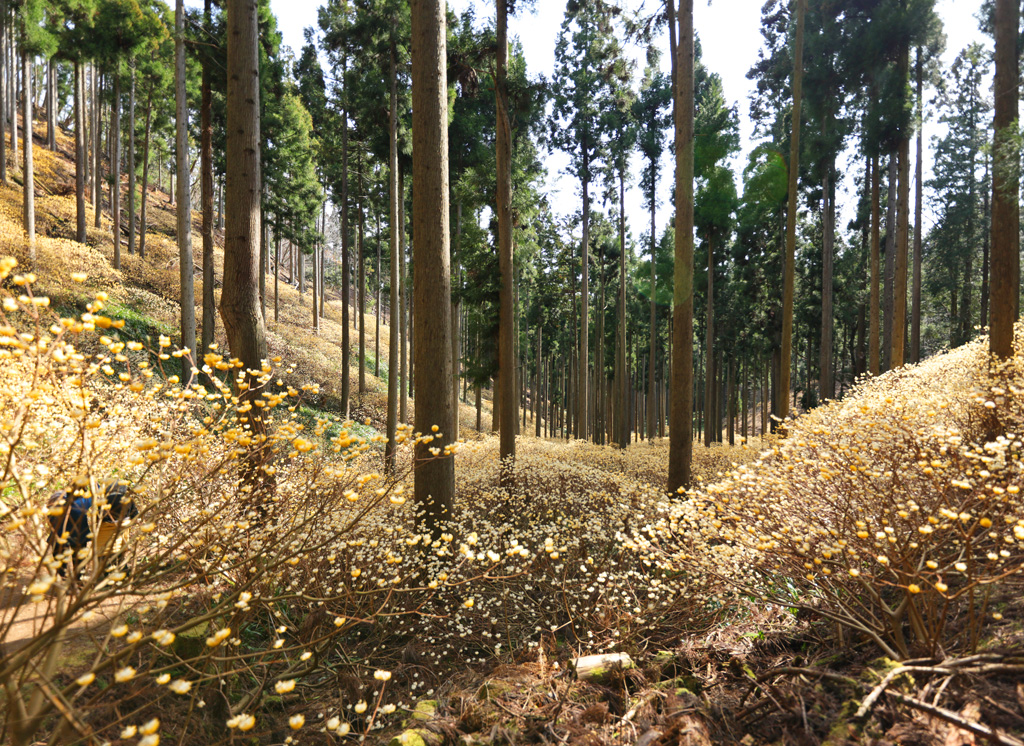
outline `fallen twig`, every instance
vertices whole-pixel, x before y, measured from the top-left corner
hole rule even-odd
[[[953,711],[926,703],[898,692],[886,691],[889,696],[906,705],[951,724],[957,727],[982,737],[991,742],[1005,746],[1024,746],[1024,742],[999,730],[990,727],[981,723],[976,723],[966,720]]]

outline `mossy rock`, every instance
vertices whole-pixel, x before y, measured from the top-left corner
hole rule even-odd
[[[210,626],[208,620],[179,633],[171,645],[171,651],[182,660],[189,660],[200,656],[207,650],[206,641]]]
[[[673,690],[677,696],[683,696],[684,692],[691,694],[696,694],[702,691],[703,687],[703,683],[698,679],[691,675],[681,675],[669,680],[663,681],[654,685],[654,689],[665,690]]]
[[[420,700],[416,705],[412,715],[412,720],[424,721],[428,721],[436,717],[438,706],[437,700]]]
[[[666,680],[674,679],[687,671],[689,667],[682,665],[680,660],[676,653],[668,650],[661,650],[654,655],[651,662],[652,667],[656,669],[661,677]]]
[[[413,729],[404,731],[389,742],[389,746],[438,746],[442,743],[442,739],[438,734],[422,729]]]
[[[505,682],[495,681],[487,681],[478,689],[476,697],[482,701],[492,701],[497,698],[510,693],[513,691],[513,687]]]

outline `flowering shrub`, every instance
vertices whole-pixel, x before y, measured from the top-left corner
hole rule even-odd
[[[867,637],[896,659],[975,649],[984,620],[1002,617],[989,603],[1002,583],[1020,584],[1024,562],[1024,505],[1020,456],[1024,414],[1022,362],[1019,356],[999,365],[988,359],[984,340],[864,383],[849,397],[813,411],[793,424],[791,434],[755,463],[732,470],[725,479],[668,507],[654,530],[637,538],[637,545],[656,548],[665,566],[701,579],[710,592],[712,583],[788,607],[807,609]]]
[[[323,416],[307,427],[300,418],[301,398],[317,386],[290,386],[295,370],[264,365],[254,401],[240,401],[232,384],[239,365],[211,350],[188,380],[180,380],[182,354],[163,336],[154,350],[119,335],[124,322],[107,315],[107,295],[98,291],[79,318],[54,318],[47,299],[33,295],[34,275],[16,273],[13,259],[0,264],[0,580],[1,679],[9,708],[3,725],[13,743],[32,743],[42,732],[57,740],[130,738],[154,746],[163,734],[198,743],[215,743],[243,730],[273,741],[314,726],[320,734],[370,733],[412,706],[412,698],[434,688],[443,671],[556,639],[574,652],[643,645],[645,638],[676,636],[683,625],[705,621],[682,587],[619,539],[655,517],[662,498],[659,489],[578,459],[579,444],[522,443],[511,495],[498,487],[497,440],[490,438],[459,447],[458,506],[447,534],[435,541],[419,531],[411,495],[412,446],[420,435],[402,428],[399,472],[387,480],[379,472],[378,437],[358,438],[352,424]],[[93,501],[87,516],[92,535],[115,526],[116,540],[77,547],[54,536],[49,519],[65,510],[50,497],[60,488]],[[112,479],[127,485],[139,514],[113,518],[103,497]],[[265,436],[254,431],[248,419],[256,407],[267,424]],[[261,464],[259,493],[243,465]],[[75,567],[62,576],[57,570],[73,558]],[[324,693],[342,690],[342,701]]]

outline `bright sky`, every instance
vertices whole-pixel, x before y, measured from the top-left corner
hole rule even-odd
[[[696,0],[694,10],[696,31],[701,40],[704,60],[709,69],[721,75],[727,100],[738,103],[744,154],[752,148],[748,97],[754,87],[745,75],[756,60],[761,43],[760,29],[760,9],[764,0]],[[536,0],[535,11],[510,19],[510,35],[517,36],[522,43],[530,71],[550,77],[553,73],[555,44],[564,13],[564,0]],[[989,40],[980,33],[975,16],[982,0],[937,0],[938,13],[944,24],[947,37],[944,64],[947,68],[958,52],[971,42],[978,41],[990,45]],[[287,44],[297,51],[303,44],[303,28],[315,25],[320,0],[270,0]],[[557,213],[568,214],[579,209],[578,184],[562,174],[568,159],[556,151],[545,158],[549,174],[548,190]],[[634,188],[628,189],[626,201],[627,216],[635,237],[650,223],[638,188],[639,160],[634,158]],[[449,0],[455,13],[473,5],[480,22],[493,17],[493,3],[486,0]],[[664,180],[658,223],[659,233],[668,220],[669,184]],[[925,122],[925,181],[929,178],[931,164],[927,139],[937,132],[937,124]],[[639,47],[630,50],[637,62],[637,79],[642,73],[645,53]],[[658,41],[663,49],[662,62],[668,70],[667,36]],[[837,226],[844,230],[850,215],[842,214]],[[738,175],[746,158],[742,155],[734,165]],[[645,0],[625,0],[628,7],[636,7]],[[672,174],[666,155],[665,173]],[[646,0],[646,7],[652,7],[657,0]]]

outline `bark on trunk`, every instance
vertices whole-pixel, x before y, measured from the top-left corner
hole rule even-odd
[[[892,349],[891,368],[902,367],[905,361],[905,343],[907,292],[907,267],[909,236],[909,135],[904,135],[900,140],[898,150],[899,177],[898,198],[898,230],[896,251],[893,311]]]
[[[8,46],[7,37],[7,25],[8,13],[7,0],[0,0],[0,181],[5,187],[8,183],[7,172],[7,150],[6,133],[10,101],[9,90],[6,84],[10,68],[7,63]],[[76,128],[78,127],[78,119],[81,115],[82,102],[77,97],[79,92],[76,86]],[[76,61],[76,70],[80,67],[80,63]],[[76,139],[79,131],[76,129]]]
[[[11,140],[12,161],[17,162],[19,157],[17,107],[18,83],[18,67],[20,60],[14,37],[15,33],[13,23],[10,29],[10,68],[11,72],[9,78],[10,104]]]
[[[619,335],[621,340],[619,393],[618,391],[620,415],[620,431],[617,438],[622,448],[626,447],[630,440],[630,419],[626,414],[627,402],[630,398],[629,377],[629,370],[626,353],[626,254],[624,200],[624,186],[625,176],[624,169],[620,169],[619,176],[619,225],[620,271],[619,306]]]
[[[112,173],[111,190],[111,203],[112,233],[114,249],[114,270],[120,270],[121,264],[121,191],[120,187],[121,169],[121,134],[120,130],[121,88],[121,77],[119,67],[119,62],[115,61],[112,112],[109,139],[111,150],[111,169]]]
[[[414,350],[417,379],[415,426],[417,431],[427,433],[438,427],[432,442],[419,441],[416,445],[415,496],[424,530],[439,538],[451,513],[454,494],[454,456],[444,454],[445,446],[451,442],[452,402],[450,395],[450,309],[448,163],[445,5],[443,0],[411,0],[411,18],[413,169],[413,222],[416,277],[414,288],[415,340],[430,343],[417,343]],[[431,449],[439,449],[441,456],[433,456]]]
[[[648,376],[648,396],[649,400],[647,425],[649,438],[654,438],[655,428],[656,409],[653,405],[656,399],[656,385],[657,335],[656,296],[656,263],[655,259],[656,249],[656,200],[652,199],[650,211],[651,215],[650,252],[651,257],[650,292],[649,349]]]
[[[452,364],[453,428],[452,438],[457,441],[460,435],[459,399],[461,364],[460,358],[461,326],[461,269],[460,264],[462,217],[462,205],[461,200],[456,207],[456,245],[452,251],[452,258],[453,266],[452,271],[455,293],[452,299],[452,321],[451,350]]]
[[[500,370],[498,400],[500,410],[499,451],[502,462],[501,480],[504,487],[510,486],[516,450],[515,433],[516,416],[515,407],[515,365],[513,327],[513,252],[511,214],[511,135],[508,111],[507,76],[508,53],[506,0],[496,0],[497,18],[496,117],[497,218],[498,222],[499,268],[501,283],[499,297],[499,335],[498,366]],[[586,206],[584,206],[584,237],[586,237]],[[584,305],[584,325],[587,311]],[[586,357],[585,342],[582,356]]]
[[[93,171],[94,228],[101,228],[102,198],[102,174],[101,141],[102,120],[101,99],[102,83],[98,70],[94,65],[92,78],[93,110],[93,158],[94,162]]]
[[[781,406],[778,416],[784,420],[789,414],[788,393],[790,389],[795,279],[795,252],[797,200],[800,142],[802,96],[804,19],[806,11],[806,0],[797,0],[796,13],[796,31],[794,47],[794,69],[792,82],[793,98],[788,185],[788,197],[782,319],[782,331],[779,384],[779,401]]]
[[[713,430],[710,426],[714,411],[714,383],[715,378],[714,361],[714,295],[713,272],[714,265],[712,241],[709,236],[706,242],[708,250],[706,305],[705,354],[704,409],[704,444],[708,448],[713,440],[712,435]]]
[[[398,151],[397,128],[397,51],[393,39],[390,51],[389,151],[389,195],[390,211],[389,215],[390,261],[390,304],[392,319],[390,326],[387,414],[387,440],[385,452],[385,473],[393,473],[397,465],[397,434],[399,383],[396,368],[399,356],[399,335],[394,322],[394,313],[399,307],[399,234],[400,228],[399,207]]]
[[[376,288],[375,309],[375,347],[374,376],[380,378],[380,334],[382,302],[382,284],[381,273],[382,269],[381,256],[381,237],[380,214],[378,211],[377,220],[377,238],[376,242],[377,254],[376,263],[374,273],[374,280]]]
[[[1020,157],[1019,146],[1015,144],[1019,81],[1017,49],[1017,30],[1019,22],[1020,8],[1016,0],[995,0],[995,77],[994,92],[995,104],[993,160],[992,165],[992,223],[991,320],[989,338],[989,351],[1004,359],[1014,353],[1014,323],[1017,319],[1020,288],[1020,186],[1016,168]]]
[[[52,57],[47,60],[47,95],[46,102],[47,124],[47,147],[51,150],[56,151],[56,131],[57,125],[56,108],[58,101],[56,89],[57,81],[57,70],[55,61]]]
[[[888,185],[885,252],[884,293],[882,355],[882,370],[891,369],[891,358],[893,335],[894,292],[895,274],[895,263],[897,227],[896,223],[897,187],[897,153],[890,153],[888,169]]]
[[[85,243],[87,234],[86,227],[87,221],[85,199],[85,161],[84,104],[84,73],[81,63],[76,60],[74,64],[74,98],[75,146],[76,227],[76,242]],[[0,101],[0,179],[6,184],[5,158],[3,152],[3,105]],[[0,67],[0,80],[2,80],[2,67]],[[4,88],[0,84],[0,91]]]
[[[822,402],[834,396],[832,372],[833,322],[833,278],[835,209],[834,204],[834,185],[831,178],[831,165],[828,166],[823,182],[823,252],[822,275],[822,318],[819,361],[819,395]]]
[[[23,167],[23,205],[24,229],[29,250],[30,261],[34,264],[36,257],[34,189],[32,97],[32,69],[30,56],[23,50],[21,55],[23,82],[23,101],[24,107],[23,116],[24,134],[23,152],[24,156]]]
[[[129,254],[134,254],[137,246],[136,238],[137,224],[136,201],[136,146],[135,137],[136,79],[135,61],[132,59],[130,66],[131,77],[130,82],[129,104],[128,163],[128,248]]]
[[[366,350],[365,329],[365,258],[364,254],[365,218],[362,197],[362,180],[360,171],[360,196],[358,210],[359,214],[357,259],[358,263],[358,305],[359,347],[358,364],[359,368],[358,377],[358,392],[360,396],[360,405],[362,402],[362,395],[366,392],[365,369],[365,354]]]
[[[213,137],[211,71],[208,57],[204,56],[202,66],[200,123],[201,127],[200,153],[202,220],[202,265],[203,287],[202,310],[202,339],[201,354],[206,355],[215,338],[216,309],[214,292],[215,282],[213,228],[213,204],[214,196],[212,135]],[[204,24],[209,31],[212,26],[212,0],[204,0]]]
[[[690,486],[692,453],[693,365],[693,216],[694,55],[693,0],[680,0],[678,44],[673,51],[677,71],[674,94],[676,203],[675,241],[673,349],[669,462],[667,492],[674,493]],[[674,0],[669,0],[670,26],[674,24]]]
[[[985,157],[985,176],[982,183],[987,186],[983,189],[983,226],[982,265],[980,299],[980,324],[983,329],[989,326],[990,275],[990,244],[991,234],[990,193],[987,187],[990,180],[990,157],[987,153]]]
[[[399,419],[403,424],[408,422],[408,343],[407,283],[406,268],[406,238],[405,227],[406,223],[405,204],[405,190],[404,171],[400,170],[399,175],[399,227],[400,231],[399,262],[399,306],[398,310],[399,318],[400,354],[399,367]]]
[[[342,152],[341,211],[342,279],[342,361],[341,404],[346,420],[350,417],[350,366],[351,362],[350,341],[350,328],[352,315],[350,301],[350,242],[348,176],[348,127],[347,102],[342,108],[341,134]],[[342,73],[343,79],[347,71],[347,55],[342,56]],[[277,317],[275,289],[275,322]],[[275,272],[275,282],[279,272]]]
[[[870,263],[871,269],[869,309],[869,372],[873,375],[878,375],[880,371],[880,255],[880,181],[879,158],[876,153],[871,159],[871,247]]]
[[[224,262],[224,282],[220,308],[231,355],[241,361],[248,374],[245,381],[247,388],[240,392],[243,401],[250,401],[258,395],[257,376],[268,355],[264,322],[259,303],[259,237],[261,226],[260,107],[258,41],[258,0],[227,0],[227,69],[226,216]],[[266,427],[259,407],[254,407],[239,416],[243,424],[248,419],[257,447],[250,451],[243,468],[243,487],[253,493],[251,498],[258,504],[263,493],[273,491],[273,479],[261,471],[262,457],[259,449],[265,438]]]
[[[922,282],[922,253],[923,151],[923,69],[921,48],[918,46],[916,62],[917,130],[916,147],[915,196],[915,209],[913,255],[913,274],[910,345],[909,362],[916,363],[920,361],[921,304]]]
[[[191,234],[191,208],[189,192],[189,172],[187,116],[186,79],[184,38],[184,9],[183,0],[176,0],[176,43],[175,47],[176,75],[176,139],[178,184],[177,213],[177,239],[179,250],[181,325],[181,347],[190,353],[192,362],[197,362],[194,282]],[[183,358],[183,382],[188,380],[190,363]],[[255,187],[258,197],[258,182]]]
[[[151,127],[152,121],[152,85],[147,96],[146,119],[143,152],[143,171],[141,195],[140,216],[139,257],[145,259],[145,250],[147,230],[147,215],[148,193],[150,158]]]

